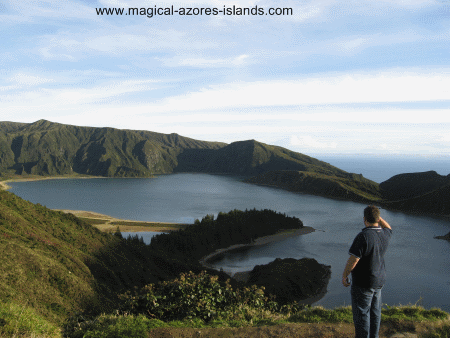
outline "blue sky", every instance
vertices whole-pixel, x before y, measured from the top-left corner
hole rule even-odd
[[[174,133],[201,140],[231,142],[250,139],[281,146],[307,154],[394,154],[450,156],[450,1],[412,0],[408,1],[378,0],[250,1],[246,0],[224,1],[190,0],[153,2],[141,0],[0,0],[0,121],[33,122],[40,119],[69,124]],[[144,16],[97,15],[96,8],[155,8],[164,8],[256,8],[292,8],[293,15],[248,15]]]

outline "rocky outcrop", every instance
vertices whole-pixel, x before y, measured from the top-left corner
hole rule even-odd
[[[315,259],[309,258],[296,259],[290,258],[282,259],[278,258],[271,263],[264,265],[257,265],[250,273],[248,284],[254,285],[264,286],[266,294],[272,294],[276,296],[276,301],[282,304],[310,299],[317,297],[325,293],[331,274],[330,266],[319,264]]]

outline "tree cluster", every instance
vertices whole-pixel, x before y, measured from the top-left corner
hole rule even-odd
[[[227,213],[220,212],[215,220],[213,215],[207,215],[200,220],[196,220],[193,225],[189,226],[183,230],[167,234],[163,234],[153,237],[151,242],[150,247],[156,251],[164,251],[188,256],[194,259],[198,259],[218,249],[237,244],[249,244],[256,238],[275,234],[281,230],[302,228],[303,224],[301,220],[295,217],[290,217],[280,213],[268,209],[260,210],[253,209],[244,211],[238,210],[233,210]]]

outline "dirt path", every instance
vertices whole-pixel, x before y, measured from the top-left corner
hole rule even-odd
[[[291,324],[284,324],[272,326],[231,328],[205,328],[201,329],[183,328],[159,328],[150,331],[148,337],[157,338],[195,338],[199,337],[236,338],[289,338],[293,337],[310,338],[354,338],[354,328],[353,324],[343,323],[333,324],[335,323],[322,323],[316,324],[300,323],[302,324],[293,323]],[[380,338],[418,338],[417,334],[405,332],[403,333],[394,333],[390,327],[382,324],[380,331]]]

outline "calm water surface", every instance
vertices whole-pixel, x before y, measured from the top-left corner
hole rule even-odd
[[[350,304],[349,290],[340,285],[341,275],[348,256],[348,250],[354,237],[363,228],[362,215],[364,205],[351,202],[337,201],[319,197],[292,193],[279,189],[246,184],[233,177],[201,174],[175,174],[149,179],[75,179],[12,183],[12,192],[34,203],[39,203],[50,208],[94,211],[121,218],[145,221],[176,222],[191,222],[206,215],[234,209],[268,208],[300,218],[306,225],[315,228],[316,232],[260,247],[251,248],[245,252],[227,255],[222,261],[216,263],[216,267],[232,273],[252,269],[255,265],[268,263],[276,258],[315,258],[319,263],[331,265],[332,273],[327,295],[317,303],[329,307]],[[418,302],[426,307],[436,306],[450,312],[450,243],[432,238],[437,235],[444,235],[450,231],[450,222],[428,217],[420,217],[382,210],[382,216],[393,226],[394,234],[386,258],[388,278],[383,291],[383,302],[389,304],[406,304]],[[147,241],[154,235],[150,233]]]

